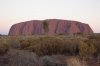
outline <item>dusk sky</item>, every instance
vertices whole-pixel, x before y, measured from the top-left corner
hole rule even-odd
[[[41,19],[41,20],[46,19],[58,19],[73,20],[78,21],[89,24],[93,30],[94,32],[99,33],[100,33],[100,0],[0,0],[0,34],[8,34],[9,30],[11,26],[12,25],[16,23],[22,22],[30,20]]]

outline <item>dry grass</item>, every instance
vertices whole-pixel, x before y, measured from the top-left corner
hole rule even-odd
[[[9,49],[9,45],[7,44],[7,40],[5,39],[0,39],[0,55],[2,55],[6,53]]]
[[[74,57],[69,57],[66,61],[68,66],[87,66],[86,62],[79,59],[80,58]]]
[[[66,40],[65,38],[53,37],[43,37],[39,39],[38,40],[37,44],[32,44],[31,47],[33,50],[33,52],[37,53],[39,56],[43,55],[47,55],[60,54],[67,54],[74,55],[78,52],[77,49],[78,51],[78,46],[79,42],[76,40],[68,39]]]
[[[84,56],[85,55],[94,55],[94,51],[97,53],[96,55],[100,53],[100,37],[92,36],[94,37],[90,38],[84,37],[86,38],[79,36],[80,37],[74,36],[47,36],[21,36],[15,37],[11,36],[7,36],[5,37],[0,37],[0,54],[4,54],[2,55],[4,56],[8,54],[10,63],[12,64],[10,65],[6,65],[9,66],[25,66],[25,65],[27,66],[32,63],[38,65],[38,63],[39,59],[35,57],[33,57],[35,52],[37,54],[35,55],[40,55],[42,57],[48,55],[67,55],[67,54],[71,56],[74,56],[72,57],[68,57],[66,61],[66,57],[65,60],[65,64],[67,64],[67,66],[87,66],[86,62],[80,59],[82,57],[78,55],[80,55]],[[76,57],[77,54],[80,58]],[[18,46],[18,48],[16,48],[14,47]],[[16,51],[13,51],[14,48]],[[27,51],[27,50],[31,50],[32,51]],[[10,49],[9,51],[9,47],[10,45]],[[95,49],[96,49],[97,49],[96,52]],[[49,66],[51,65],[46,65]],[[11,49],[11,53],[10,51]],[[2,64],[1,66],[3,66]],[[85,41],[86,40],[88,41]],[[31,53],[33,54],[30,54]],[[37,59],[34,59],[35,58]],[[14,65],[15,64],[17,65]],[[19,64],[21,65],[18,65]]]
[[[94,55],[95,52],[95,55],[97,51],[97,54],[100,53],[100,45],[99,47],[100,43],[100,37],[98,36],[92,36],[92,38],[90,37],[89,39],[89,37],[73,36],[63,36],[65,35],[59,36],[49,36],[45,35],[47,36],[4,36],[0,37],[0,42],[1,46],[3,43],[3,46],[9,45],[14,48],[15,47],[17,46],[18,47],[22,49],[22,50],[25,49],[30,49],[31,51],[35,51],[37,54],[42,55],[47,55],[58,54],[62,54],[67,53],[67,54],[69,53],[70,55],[74,55],[78,54],[83,55],[85,56],[86,54],[89,55]],[[84,41],[87,40],[87,42]],[[90,51],[87,51],[88,50]]]

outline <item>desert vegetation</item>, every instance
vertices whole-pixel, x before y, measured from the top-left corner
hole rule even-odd
[[[57,65],[55,66],[82,66],[80,65],[86,66],[91,64],[89,63],[93,61],[89,59],[90,57],[96,61],[95,63],[99,62],[98,59],[100,59],[97,57],[100,57],[99,54],[100,56],[100,35],[98,34],[93,34],[91,35],[62,35],[50,36],[46,35],[42,36],[0,36],[0,58],[6,57],[11,60],[6,61],[8,62],[8,63],[4,65],[0,64],[3,66],[7,65],[8,66],[24,66],[26,65],[31,62],[30,60],[34,59],[33,62],[35,61],[35,65],[38,66],[48,66],[48,64],[54,64],[54,65],[50,65],[51,66]],[[62,60],[65,62],[62,63],[60,59],[59,63],[60,61],[61,63],[60,65],[58,62],[52,61],[54,60],[59,61],[57,59],[61,58],[60,57],[63,58],[65,57],[66,58]],[[18,65],[13,65],[14,63],[17,64],[17,61],[17,60],[21,62],[24,62]],[[94,66],[98,66],[100,64],[94,64]],[[56,56],[60,55],[62,56],[58,57]],[[27,58],[25,62],[24,59],[26,58]],[[30,63],[29,66],[32,66]],[[33,57],[35,54],[35,58]],[[16,61],[12,61],[12,60],[16,60]],[[54,57],[52,56],[55,55]],[[30,58],[31,58],[31,59],[27,59]],[[1,59],[0,62],[1,64]],[[27,64],[23,64],[26,63],[27,63]],[[97,60],[96,58],[97,58],[98,58]],[[93,64],[91,65],[93,66]],[[18,59],[19,58],[21,59]]]
[[[7,53],[8,49],[9,51],[9,47],[8,42],[10,42],[6,40],[8,39],[4,39],[0,38],[0,55],[2,55],[6,53]]]
[[[66,61],[68,66],[88,66],[85,61],[79,59],[78,57],[72,56],[73,57],[69,57]]]

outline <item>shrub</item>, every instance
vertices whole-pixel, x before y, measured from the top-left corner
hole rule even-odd
[[[97,49],[97,54],[100,54],[100,42],[99,44],[95,44],[95,45]]]
[[[60,54],[65,54],[76,55],[74,54],[78,53],[79,49],[78,48],[78,44],[76,40],[75,41],[70,39],[71,40],[62,39],[64,38],[52,37],[42,37],[41,40],[37,41],[41,43],[38,44],[38,43],[34,45],[34,43],[32,47],[32,48],[34,52],[38,54],[39,56],[43,55],[47,55]]]
[[[82,60],[81,60],[77,57],[71,57],[67,58],[67,66],[87,66],[86,62]]]
[[[9,51],[9,46],[6,41],[5,39],[0,39],[0,55],[2,55],[6,53],[7,53],[8,49]]]
[[[79,52],[80,56],[93,56],[96,52],[96,48],[94,44],[88,40],[84,41],[86,42],[81,42],[79,48]]]
[[[30,46],[30,42],[27,40],[19,40],[21,50],[22,49],[24,49]]]
[[[5,54],[8,50],[9,48],[7,44],[0,44],[0,55],[1,55]]]

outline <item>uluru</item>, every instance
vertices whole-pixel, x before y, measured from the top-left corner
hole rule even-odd
[[[93,33],[93,31],[89,25],[78,21],[69,20],[57,19],[48,19],[44,20],[32,20],[24,22],[22,22],[12,25],[9,31],[9,35],[46,35],[44,34],[51,35],[58,35],[63,34],[64,35],[69,34],[80,33],[89,34]]]

